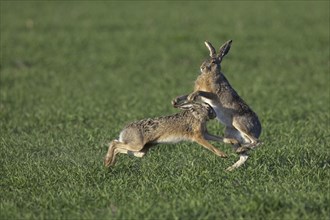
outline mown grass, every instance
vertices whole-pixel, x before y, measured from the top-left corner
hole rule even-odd
[[[0,83],[1,155],[1,190],[0,219],[261,219],[329,219],[329,59],[329,1],[264,2],[109,2],[59,2],[1,1],[1,79]],[[175,97],[191,91],[201,63],[208,53],[202,42],[207,39],[218,47],[228,39],[233,39],[233,47],[221,66],[229,81],[258,114],[263,124],[262,138],[264,145],[252,153],[246,165],[233,172],[224,172],[237,158],[228,145],[214,144],[231,155],[228,159],[221,159],[193,143],[157,146],[143,159],[120,155],[115,169],[103,169],[102,161],[107,149],[106,143],[115,138],[126,123],[137,119],[175,113],[169,102]],[[208,126],[212,133],[222,135],[223,127],[213,120]]]

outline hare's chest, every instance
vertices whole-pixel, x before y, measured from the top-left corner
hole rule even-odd
[[[198,91],[213,92],[211,91],[212,87],[212,82],[211,84],[210,79],[202,77],[199,77],[195,82],[194,91]]]
[[[218,106],[212,106],[212,107],[216,113],[217,117],[217,120],[221,123],[225,125],[231,125],[231,118],[225,113],[224,109],[223,109]]]
[[[231,117],[230,116],[225,110],[225,109],[218,104],[209,99],[203,98],[203,101],[209,104],[213,109],[215,111],[217,120],[221,123],[225,125],[231,125],[232,121]]]

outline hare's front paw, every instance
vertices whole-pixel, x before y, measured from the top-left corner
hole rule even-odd
[[[217,155],[223,158],[227,158],[228,157],[227,154],[226,154],[222,152],[221,152]]]
[[[218,156],[223,158],[227,158],[228,157],[227,154],[218,149],[214,149],[214,153]]]

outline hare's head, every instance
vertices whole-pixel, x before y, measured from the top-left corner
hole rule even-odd
[[[204,102],[200,101],[189,101],[187,100],[175,106],[177,108],[191,112],[194,116],[195,118],[200,119],[205,119],[207,120],[216,118],[216,114],[212,107],[208,104]]]
[[[210,54],[210,58],[209,58],[203,62],[200,68],[202,74],[203,73],[207,73],[211,72],[214,73],[219,73],[221,70],[221,63],[223,58],[229,51],[231,46],[232,40],[229,40],[221,46],[218,54],[217,54],[215,49],[210,42],[206,41],[205,42],[206,47],[209,49]]]

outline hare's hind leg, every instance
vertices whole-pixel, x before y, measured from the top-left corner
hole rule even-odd
[[[211,151],[217,155],[224,158],[228,156],[223,152],[220,150],[216,148],[211,144],[203,137],[200,135],[199,135],[194,138],[194,141],[201,145],[207,149]]]
[[[231,144],[232,147],[235,152],[240,153],[239,149],[241,148],[241,142],[243,142],[243,139],[240,132],[235,128],[230,126],[227,126],[225,129],[225,133],[223,141],[227,144]]]
[[[240,142],[242,144],[242,148],[248,149],[252,149],[258,146],[261,142],[255,137],[251,133],[244,123],[240,123],[239,120],[233,120],[233,125],[240,133],[240,135],[244,141]]]

